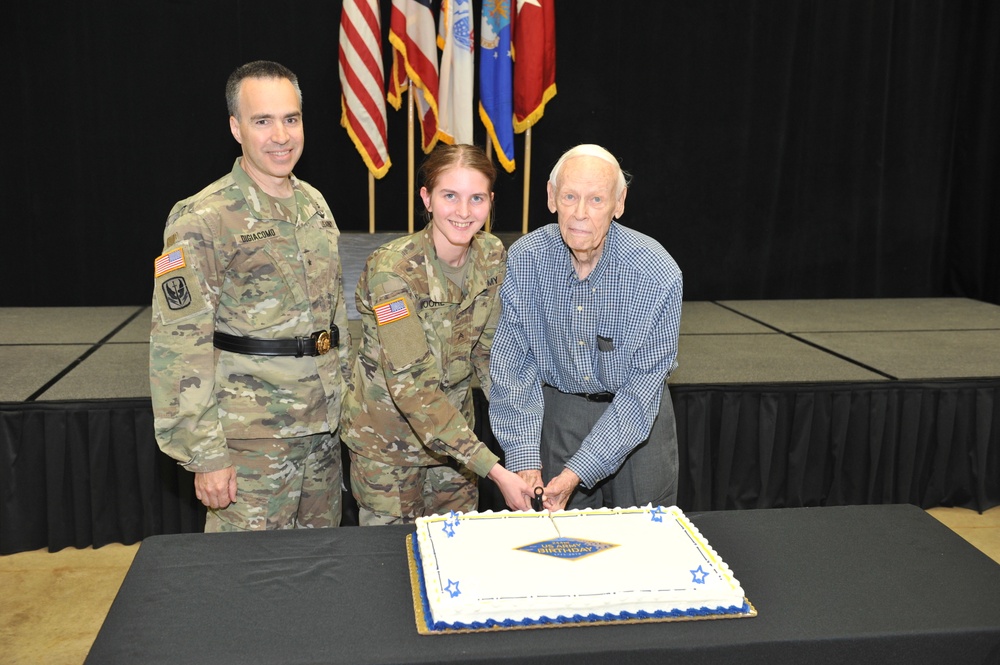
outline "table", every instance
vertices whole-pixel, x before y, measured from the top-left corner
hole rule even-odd
[[[686,665],[725,662],[780,664],[901,663],[1000,663],[1000,566],[920,509],[908,504],[691,513],[689,517],[730,565],[759,614],[753,618],[421,636],[415,628],[405,549],[411,526],[367,527],[258,533],[160,535],[144,540],[89,654],[87,663],[441,664],[456,663],[632,664],[682,662]]]

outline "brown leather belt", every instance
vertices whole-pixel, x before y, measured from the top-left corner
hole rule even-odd
[[[317,331],[308,336],[301,336],[289,339],[262,339],[237,336],[215,331],[213,339],[214,347],[224,351],[249,355],[276,356],[292,356],[296,357],[325,355],[332,348],[339,346],[339,329],[334,324],[329,331]]]

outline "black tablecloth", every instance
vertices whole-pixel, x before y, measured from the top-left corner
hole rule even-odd
[[[1000,566],[914,505],[890,505],[727,511],[688,515],[730,566],[759,614],[754,618],[422,636],[416,633],[404,541],[412,527],[401,526],[237,534],[192,534],[153,536],[143,542],[88,657],[87,663],[346,663],[536,663],[553,664],[614,663],[618,665],[677,662],[685,665],[727,662],[779,664],[912,663],[1000,663]]]

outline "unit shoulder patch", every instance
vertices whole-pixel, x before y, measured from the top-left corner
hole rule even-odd
[[[209,305],[202,291],[199,278],[190,266],[185,266],[172,269],[166,273],[158,275],[155,280],[154,297],[162,324],[178,323],[190,317],[210,310]]]

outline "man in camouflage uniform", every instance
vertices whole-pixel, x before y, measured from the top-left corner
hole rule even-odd
[[[339,231],[323,195],[291,173],[303,148],[301,94],[295,74],[277,63],[260,61],[241,66],[230,76],[226,90],[231,132],[243,149],[230,174],[173,207],[166,224],[164,254],[156,259],[150,354],[151,393],[159,448],[193,473],[196,495],[209,508],[205,531],[218,531],[339,526],[342,478],[338,429],[341,401],[350,370],[348,329],[338,248]]]

